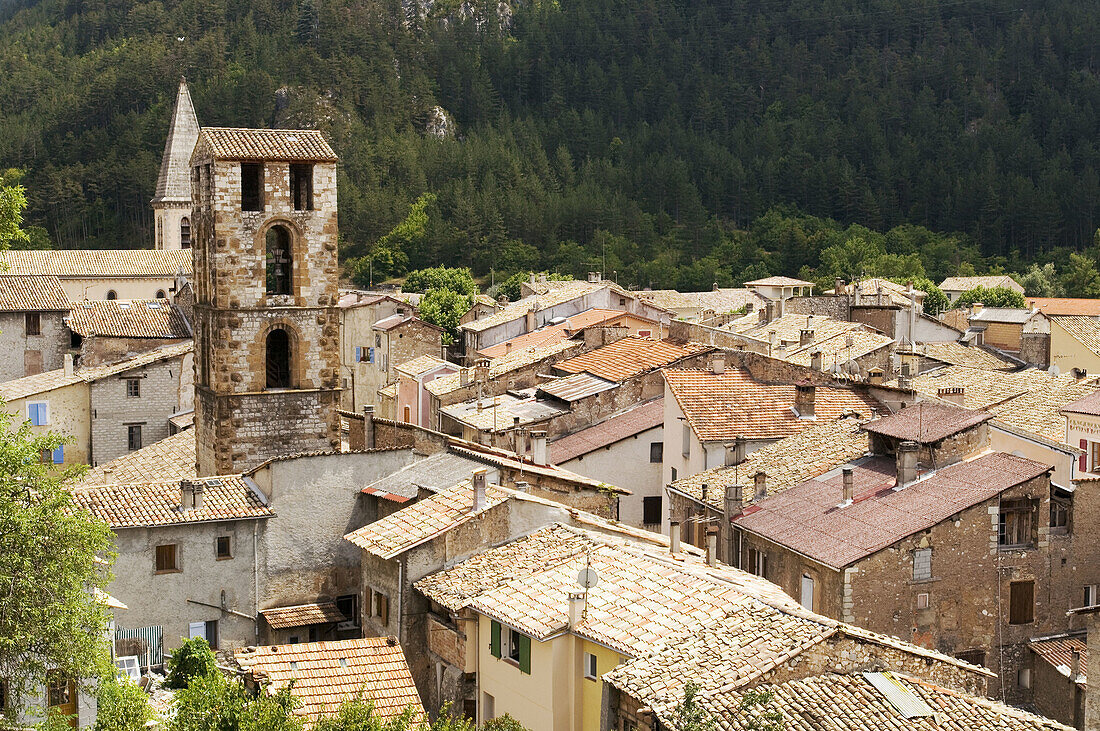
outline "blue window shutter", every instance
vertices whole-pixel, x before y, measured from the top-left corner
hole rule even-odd
[[[374,360],[375,354],[375,350],[374,346],[369,348],[368,362],[372,363],[376,362]]]
[[[45,408],[44,404],[36,404],[30,404],[29,414],[32,425],[40,426],[45,424]]]
[[[355,348],[355,355],[354,357],[356,362],[359,362],[361,359],[361,347],[357,346]]]
[[[53,450],[53,464],[63,464],[64,454],[63,445],[59,445],[56,449]]]

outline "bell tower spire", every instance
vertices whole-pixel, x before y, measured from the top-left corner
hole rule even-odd
[[[173,249],[190,248],[192,241],[192,204],[190,170],[190,158],[198,137],[200,129],[189,91],[186,79],[181,77],[170,123],[158,178],[155,196],[151,200],[155,221],[155,235],[154,244],[156,249]]]

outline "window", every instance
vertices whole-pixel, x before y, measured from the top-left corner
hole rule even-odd
[[[276,225],[270,228],[265,235],[266,255],[266,292],[270,295],[291,295],[292,268],[291,239],[289,230],[283,226]]]
[[[39,312],[27,312],[25,315],[25,334],[29,336],[34,336],[41,335],[41,317]]]
[[[686,458],[690,457],[691,449],[691,427],[685,422],[682,427],[682,456]]]
[[[295,210],[313,210],[313,166],[309,164],[290,164],[290,185],[292,202]]]
[[[39,460],[41,464],[49,464],[51,461],[51,450],[47,449],[41,449],[39,455]]]
[[[1032,535],[1034,506],[1031,500],[1002,500],[999,517],[998,544],[1002,547],[1024,547],[1034,544]]]
[[[520,658],[520,647],[523,636],[519,633],[509,628],[507,631],[507,658],[518,662]]]
[[[156,546],[155,551],[155,571],[158,573],[179,571],[178,560],[178,544],[164,544]]]
[[[135,682],[139,681],[141,676],[140,661],[137,655],[131,655],[127,656],[117,657],[115,663],[119,673],[128,677]]]
[[[188,217],[182,217],[180,224],[180,240],[181,248],[186,249],[191,247],[191,225]]]
[[[597,658],[594,654],[585,652],[584,655],[584,677],[591,680],[596,680],[598,677],[598,673]]]
[[[809,610],[813,611],[814,607],[814,580],[808,574],[803,574],[801,578],[801,595],[800,602],[803,607]]]
[[[374,349],[368,346],[357,346],[355,349],[355,362],[374,363]]]
[[[1100,603],[1100,585],[1095,584],[1084,586],[1082,606],[1087,607],[1093,606]]]
[[[403,408],[403,415],[402,419],[403,423],[411,423],[411,410],[410,406],[406,405]]]
[[[650,455],[649,459],[650,463],[661,463],[663,459],[663,442],[651,442],[650,447]]]
[[[108,290],[106,297],[107,300],[116,300],[117,298],[117,293],[113,290]]]
[[[52,451],[51,458],[52,463],[57,464],[64,464],[64,445],[59,445]]]
[[[166,295],[165,291],[161,289],[162,290],[157,290],[155,297],[157,299],[166,299]]]
[[[662,498],[659,494],[658,496],[649,496],[643,497],[643,523],[646,525],[659,525],[662,521]]]
[[[1072,497],[1068,496],[1064,497],[1053,489],[1050,504],[1050,531],[1052,535],[1064,535],[1069,533],[1070,529],[1072,506]]]
[[[263,211],[262,191],[263,166],[259,163],[241,163],[241,211]]]
[[[35,426],[43,426],[49,424],[49,402],[27,402],[27,419]]]
[[[388,596],[378,591],[373,591],[373,607],[372,616],[377,617],[381,625],[388,625]]]
[[[1088,456],[1089,472],[1095,472],[1100,471],[1100,442],[1088,442]]]
[[[1031,689],[1031,672],[1029,668],[1020,668],[1017,672],[1017,685],[1022,689]]]
[[[52,670],[47,673],[47,704],[51,707],[55,707],[69,705],[72,701],[73,689],[73,682],[60,671],[56,670]]]
[[[677,470],[675,467],[671,468],[671,481],[675,482],[677,479]]]
[[[291,384],[290,373],[290,342],[288,332],[282,329],[274,329],[267,335],[266,344],[266,388],[289,388]]]
[[[220,560],[232,558],[231,545],[231,540],[229,536],[220,536],[215,538],[215,547],[216,559]]]
[[[189,622],[189,639],[200,638],[204,638],[212,649],[217,649],[218,645],[218,624],[217,620],[205,621]]]
[[[507,659],[515,662],[523,673],[530,674],[530,644],[531,638],[515,630],[505,627],[495,621],[491,621],[490,644],[490,651],[494,657]]]
[[[128,443],[128,447],[129,451],[135,451],[141,449],[142,445],[142,425],[127,425]]]
[[[749,547],[747,553],[747,571],[752,574],[762,577],[766,577],[767,569],[767,558],[766,553],[755,548]],[[811,597],[812,595],[812,585],[811,587]]]
[[[141,395],[141,378],[126,378],[126,396],[129,398],[139,398]]]
[[[1034,581],[1018,581],[1010,584],[1009,624],[1026,624],[1034,621]]]
[[[495,701],[494,696],[486,692],[483,692],[482,722],[496,718],[495,717]]]
[[[972,649],[955,653],[955,657],[971,664],[979,666],[984,666],[985,660],[985,651],[980,649]]]
[[[926,581],[932,578],[931,564],[932,552],[932,548],[914,549],[913,556],[913,575],[912,577],[914,581]]]
[[[919,593],[916,597],[916,610],[925,610],[929,608],[930,600],[930,595],[927,593]]]
[[[336,597],[335,603],[339,611],[356,627],[360,626],[358,605],[359,601],[358,593]]]

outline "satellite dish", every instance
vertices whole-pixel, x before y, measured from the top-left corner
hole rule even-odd
[[[599,577],[595,569],[589,568],[585,568],[580,570],[577,576],[577,582],[579,586],[585,589],[589,589],[595,587],[598,583]]]

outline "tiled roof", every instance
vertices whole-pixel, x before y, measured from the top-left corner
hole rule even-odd
[[[611,282],[592,283],[581,281],[556,282],[544,293],[529,296],[508,304],[501,310],[491,315],[462,324],[458,329],[474,332],[480,332],[495,326],[525,317],[527,312],[533,309],[537,312],[581,297],[600,288],[613,286]]]
[[[266,609],[259,610],[271,628],[276,630],[311,625],[342,622],[348,620],[333,602],[324,602]]]
[[[921,402],[907,407],[896,413],[868,422],[863,427],[866,431],[901,440],[913,441],[923,444],[934,443],[965,430],[969,429],[992,418],[990,414],[948,404]]]
[[[599,423],[560,438],[549,445],[549,460],[556,464],[565,462],[649,430],[663,425],[664,411],[664,398],[659,398],[615,415]]]
[[[555,416],[568,413],[568,409],[548,400],[535,398],[535,389],[527,389],[520,392],[511,392],[495,396],[489,396],[443,407],[439,409],[441,413],[463,424],[478,430],[497,432],[510,430],[518,426],[525,426],[545,421]]]
[[[415,378],[440,366],[447,365],[449,362],[435,356],[429,355],[422,355],[395,366],[395,370],[405,375]],[[450,364],[457,368],[457,364]]]
[[[878,304],[877,300],[880,295],[887,295],[891,305],[905,308],[912,306],[914,300],[922,300],[928,293],[917,289],[913,289],[913,298],[909,298],[908,287],[883,278],[869,278],[853,282],[849,289],[855,296],[855,290],[858,289],[858,295],[852,303],[856,305]]]
[[[895,342],[893,338],[863,329],[859,329],[827,338],[815,340],[809,344],[793,351],[789,350],[784,354],[778,353],[773,355],[787,362],[808,367],[812,364],[814,352],[820,352],[822,356],[822,368],[826,370],[833,368],[841,369],[850,362],[885,348],[891,347]]]
[[[726,288],[703,292],[680,292],[676,290],[662,290],[640,291],[636,293],[639,298],[667,310],[682,309],[697,309],[710,310],[718,314],[740,311],[749,303],[756,309],[765,304],[765,299],[752,290],[744,288]]]
[[[1048,298],[1028,297],[1027,301],[1029,306],[1048,316],[1072,316],[1076,315],[1096,317],[1100,317],[1100,299],[1066,298]]]
[[[814,286],[815,283],[784,276],[773,276],[766,278],[760,279],[744,283],[746,287],[763,286],[798,286],[805,287]]]
[[[0,311],[67,311],[71,307],[59,279],[52,275],[28,275],[6,274],[0,271]]]
[[[214,159],[326,162],[336,162],[338,158],[319,130],[251,129],[203,127],[195,150],[206,147]]]
[[[720,466],[671,483],[671,489],[703,502],[702,485],[707,483],[707,496],[705,502],[717,510],[722,510],[726,485],[739,484],[743,486],[743,499],[747,502],[753,497],[753,479],[756,472],[764,471],[768,495],[773,495],[812,478],[818,477],[866,454],[868,449],[868,438],[861,428],[867,417],[849,416],[817,423],[799,433],[773,443],[753,452],[737,466]]]
[[[582,343],[574,341],[562,341],[542,347],[525,349],[491,361],[489,367],[489,379],[494,379],[505,374],[537,363],[545,359],[583,347]],[[427,390],[434,395],[441,396],[462,388],[460,373],[454,373],[435,379],[426,385]],[[474,383],[472,368],[470,374],[470,384]]]
[[[192,479],[196,477],[196,463],[195,430],[187,429],[88,470],[80,484],[86,486],[113,483],[131,483],[135,482]]]
[[[1027,646],[1068,679],[1071,675],[1073,666],[1073,651],[1080,652],[1080,672],[1075,682],[1083,687],[1087,686],[1088,650],[1085,634],[1073,634],[1032,640]]]
[[[361,693],[364,700],[372,702],[375,713],[384,721],[401,715],[407,708],[411,708],[417,718],[423,717],[424,711],[400,644],[389,638],[374,637],[359,639],[316,642],[235,650],[235,661],[257,679],[269,681],[268,692],[275,692],[290,685],[292,695],[302,703],[294,712],[315,722],[325,715],[335,713],[343,702],[354,699]]]
[[[155,194],[152,203],[171,202],[184,204],[189,207],[192,201],[190,179],[190,160],[199,132],[199,125],[186,81],[181,79],[178,89],[162,158]]]
[[[996,323],[1019,324],[1025,323],[1035,314],[1033,310],[1016,308],[985,307],[976,313],[969,315],[968,320],[972,323],[984,323],[991,322]]]
[[[1061,410],[1065,412],[1100,416],[1100,390],[1095,390],[1083,398],[1077,400],[1063,406]]]
[[[177,250],[127,249],[123,250],[12,250],[0,251],[0,270],[11,275],[54,275],[62,279],[125,278],[171,278],[181,271],[187,275],[191,275],[193,254],[190,249]]]
[[[628,336],[610,344],[558,363],[554,368],[569,373],[587,372],[613,382],[621,382],[634,376],[664,367],[689,356],[713,350],[711,346],[694,343],[677,344],[666,340],[659,341],[635,336]]]
[[[406,501],[416,498],[420,487],[439,493],[445,491],[461,483],[469,481],[473,473],[485,467],[481,463],[467,458],[445,452],[440,452],[414,462],[371,483],[362,488],[361,492],[380,496],[391,500]]]
[[[68,319],[70,329],[84,337],[96,336],[138,338],[184,339],[192,337],[192,332],[182,312],[166,299],[148,300],[99,300],[74,303]]]
[[[625,319],[633,319],[658,324],[654,320],[618,310],[601,309],[593,308],[570,316],[562,323],[544,326],[533,331],[483,349],[477,352],[482,356],[490,358],[499,358],[515,350],[530,347],[539,347],[569,338],[582,329],[596,325],[614,325]]]
[[[1100,355],[1100,318],[1083,316],[1064,316],[1056,318],[1057,324],[1094,354]]]
[[[731,440],[739,436],[751,439],[779,439],[799,432],[817,423],[814,419],[799,418],[794,409],[797,387],[793,385],[766,384],[755,381],[746,370],[731,368],[718,375],[709,370],[665,370],[664,374],[669,387],[692,429],[701,441]],[[818,386],[815,390],[815,420],[833,420],[849,412],[869,416],[873,408],[881,408],[875,400],[861,393],[848,389]]]
[[[263,518],[274,515],[259,491],[243,476],[236,475],[194,480],[204,485],[201,508],[181,510],[180,480],[90,486],[78,487],[73,490],[74,502],[116,529],[201,522]]]
[[[964,292],[979,287],[984,287],[989,289],[1001,287],[1007,287],[1022,292],[1023,288],[1007,275],[989,275],[985,276],[947,277],[940,285],[941,291]]]
[[[15,400],[84,382],[79,375],[67,375],[63,368],[32,375],[12,380],[0,384],[0,399],[8,403]]]
[[[812,330],[817,338],[829,338],[841,333],[864,329],[862,324],[839,320],[823,315],[787,314],[763,324],[757,319],[743,318],[732,323],[726,329],[749,336],[768,343],[770,331],[775,331],[777,344],[785,342],[797,346],[803,330]]]
[[[821,315],[787,314],[768,323],[762,323],[751,317],[735,321],[725,328],[758,342],[763,346],[770,343],[771,333],[775,332],[776,346],[771,352],[772,357],[800,365],[810,366],[813,352],[821,352],[823,367],[842,366],[852,360],[893,344],[895,340],[885,335],[872,331],[864,325],[835,319]],[[812,339],[804,345],[800,345],[802,331],[813,331]]]
[[[780,544],[833,568],[840,569],[918,531],[934,526],[954,514],[992,498],[1004,490],[1050,471],[1050,466],[1010,454],[995,452],[943,468],[895,491],[894,458],[876,458],[854,468],[855,498],[850,505],[839,507],[843,498],[842,477],[836,474],[827,479],[813,479],[748,507],[737,522],[740,527]]]
[[[989,349],[976,345],[967,345],[957,342],[931,342],[919,345],[919,352],[927,357],[947,364],[992,370],[1007,371],[1019,369],[1019,364]]]
[[[417,502],[382,519],[369,524],[344,536],[346,540],[383,559],[390,559],[414,547],[474,518],[484,511],[474,512],[474,490],[468,481],[446,491]],[[493,487],[487,487],[485,509],[489,509],[509,499],[509,494]]]
[[[398,328],[408,324],[417,324],[430,329],[441,330],[439,326],[432,324],[412,315],[405,315],[398,314],[376,321],[372,327],[376,330],[384,332]]]

